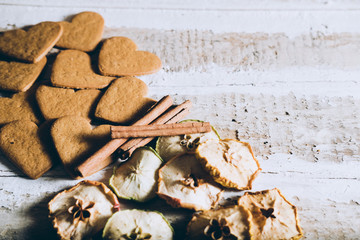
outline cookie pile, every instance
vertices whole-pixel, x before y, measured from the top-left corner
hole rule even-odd
[[[26,175],[31,178],[36,179],[49,170],[57,160],[56,151],[67,170],[72,174],[73,167],[109,140],[109,125],[101,125],[93,129],[90,124],[92,120],[114,124],[128,124],[143,114],[156,101],[147,97],[148,88],[146,84],[135,76],[153,73],[161,69],[161,61],[156,55],[145,51],[138,51],[135,42],[125,37],[112,37],[101,42],[104,28],[104,18],[96,12],[83,12],[74,16],[71,22],[42,22],[26,29],[18,29],[4,32],[0,36],[0,89],[12,94],[10,97],[0,97],[0,125],[2,126],[0,134],[0,147],[4,154]],[[47,64],[47,57],[55,46],[60,50],[51,66]],[[50,82],[43,81],[41,73],[45,67],[51,71]],[[99,49],[98,57],[96,61],[92,59],[90,55],[95,56]],[[54,145],[48,144],[53,139]]]
[[[93,12],[83,12],[74,16],[71,22],[43,22],[28,28],[4,32],[0,37],[0,89],[16,93],[9,97],[0,98],[0,149],[28,177],[36,179],[49,170],[58,157],[71,175],[75,176],[74,168],[110,141],[110,124],[126,125],[143,115],[156,101],[146,97],[148,90],[147,84],[134,76],[156,73],[161,67],[161,61],[156,55],[145,51],[138,51],[135,43],[126,37],[113,37],[105,40],[101,43],[104,25],[102,16]],[[84,180],[75,186],[56,195],[49,203],[49,215],[58,234],[62,239],[77,239],[90,238],[101,230],[105,239],[173,239],[173,229],[163,215],[155,211],[133,210],[120,210],[119,198],[144,202],[157,196],[164,199],[173,207],[187,208],[196,211],[188,225],[187,232],[189,239],[297,239],[303,235],[298,222],[296,208],[276,189],[244,194],[235,205],[223,207],[219,205],[223,192],[229,189],[233,191],[250,190],[254,180],[261,170],[249,144],[231,139],[221,139],[213,127],[211,132],[158,138],[155,150],[150,147],[138,147],[126,162],[115,169],[109,183],[111,190],[102,183]],[[53,47],[60,49],[51,68],[50,83],[38,79],[47,62],[46,57]],[[93,120],[109,123],[93,127]],[[91,56],[98,56],[95,62]]]

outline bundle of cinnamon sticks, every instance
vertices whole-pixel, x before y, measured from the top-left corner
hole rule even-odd
[[[83,162],[75,169],[79,176],[80,177],[87,177],[97,172],[112,163],[110,156],[116,151],[118,151],[120,158],[124,159],[130,156],[135,149],[141,146],[148,144],[154,137],[161,136],[172,136],[186,134],[208,132],[212,131],[209,122],[198,122],[176,123],[189,114],[192,103],[188,100],[177,106],[173,107],[173,99],[169,96],[165,96],[151,107],[142,118],[138,120],[130,126],[111,126],[111,135],[112,139],[95,153]]]

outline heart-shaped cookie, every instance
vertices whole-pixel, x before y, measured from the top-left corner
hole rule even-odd
[[[147,109],[154,104],[155,100],[149,98],[143,97],[148,93],[148,88],[146,84],[138,78],[132,77],[124,77],[113,81],[105,93],[101,98],[96,108],[95,113],[95,117],[109,121],[122,124],[127,124],[142,116]]]
[[[62,27],[59,23],[53,22],[42,22],[31,27],[26,31],[22,29],[7,31],[0,35],[0,51],[5,55],[24,61],[33,63],[38,62],[48,53],[58,40],[63,32]]]
[[[83,90],[75,91],[72,89],[67,89],[52,87],[40,85],[36,92],[36,99],[42,113],[45,119],[55,119],[64,116],[73,115],[82,116],[86,118],[90,118],[94,109],[98,99],[101,93],[99,90]]]
[[[36,101],[34,95],[34,91],[32,87],[31,89],[26,92],[16,93],[11,98],[3,97],[0,98],[0,125],[1,125],[17,120],[30,120],[38,124],[40,121],[38,112],[36,110]]]
[[[93,12],[83,12],[78,14],[73,17],[71,22],[59,22],[62,26],[64,30],[63,34],[59,41],[56,44],[57,47],[80,50],[87,52],[91,51],[95,49],[97,45],[101,40],[104,28],[104,20],[100,14]]]
[[[154,54],[149,52],[143,51],[137,51],[137,47],[135,43],[131,40],[125,37],[114,37],[106,40],[100,50],[98,63],[101,74],[109,76],[136,76],[150,74],[154,73],[160,70],[162,66],[161,60]]]
[[[46,56],[39,61],[40,62],[34,63],[26,63],[11,61],[0,61],[0,89],[16,92],[24,92],[28,90],[33,84],[39,76],[47,61]]]
[[[75,176],[74,169],[76,166],[89,157],[104,145],[110,140],[110,125],[101,125],[93,129],[88,119],[77,116],[67,116],[57,119],[51,127],[51,135],[58,153],[62,162],[71,175]]]
[[[92,70],[91,65],[91,61],[90,56],[86,53],[81,51],[75,50],[65,50],[58,54],[52,68],[51,79],[52,85],[62,87],[81,89],[95,88],[95,89],[107,87],[114,78],[115,77],[107,77],[97,74]]]
[[[43,127],[43,125],[39,128],[35,123],[28,120],[20,120],[9,123],[0,129],[0,147],[3,153],[25,174],[29,177],[34,179],[38,178],[51,168],[53,164],[51,158],[49,145],[47,144],[51,139],[48,126]]]

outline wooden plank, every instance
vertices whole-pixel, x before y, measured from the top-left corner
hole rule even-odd
[[[58,6],[58,7],[39,4],[35,1],[22,5],[11,4],[3,0],[0,10],[0,27],[9,29],[34,24],[43,21],[61,21],[69,18],[75,13],[83,11],[94,11],[98,12],[104,16],[106,25],[113,28],[125,27],[136,28],[179,30],[187,29],[208,30],[215,32],[244,32],[253,33],[257,32],[274,33],[285,32],[287,36],[295,36],[302,33],[311,31],[314,32],[319,31],[327,33],[340,32],[346,32],[359,33],[360,30],[354,22],[359,22],[360,18],[359,9],[359,4],[342,9],[328,10],[319,8],[311,9],[296,9],[296,4],[291,4],[295,9],[282,9],[281,11],[274,9],[269,9],[241,10],[237,9],[222,11],[220,7],[208,10],[200,8],[194,9],[168,9],[144,7],[126,7],[122,8],[108,7],[112,5],[93,6],[88,4],[71,5]],[[334,3],[329,5],[341,6],[343,5]],[[219,2],[215,5],[222,6]]]
[[[149,86],[151,97],[158,99],[170,93],[178,104],[188,98],[195,104],[189,118],[209,121],[216,127],[223,138],[235,138],[250,142],[263,170],[254,182],[253,191],[278,187],[289,200],[298,207],[301,223],[306,239],[357,239],[360,234],[360,177],[360,126],[358,120],[360,116],[360,29],[355,23],[360,21],[359,3],[355,1],[337,1],[303,0],[299,4],[281,0],[243,1],[241,6],[237,1],[230,1],[227,5],[219,0],[209,1],[205,8],[203,1],[166,2],[155,0],[147,2],[140,0],[134,1],[129,5],[124,1],[71,1],[0,1],[0,27],[9,29],[48,20],[60,21],[82,10],[97,11],[104,15],[107,27],[103,37],[126,36],[134,40],[140,49],[156,53],[163,61],[163,70],[155,74],[141,77]],[[70,180],[61,166],[57,166],[38,180],[28,180],[4,157],[0,155],[0,218],[7,221],[0,221],[0,239],[53,238],[55,234],[47,217],[47,202],[58,192],[75,184],[80,180]],[[144,205],[122,201],[122,208],[142,208],[160,210],[174,225],[178,239],[183,239],[186,225],[192,212],[181,209],[173,209],[159,199]],[[111,166],[89,178],[107,183],[112,171]],[[225,197],[231,202],[244,192],[227,191]]]
[[[142,0],[135,0],[130,2],[125,0],[104,0],[100,2],[96,0],[79,0],[75,1],[67,0],[58,1],[36,0],[1,0],[0,4],[4,5],[21,6],[36,6],[56,8],[57,7],[65,8],[89,6],[90,7],[110,8],[133,9],[146,9],[177,10],[208,10],[223,11],[262,10],[315,10],[359,10],[360,6],[358,1],[350,0],[344,0],[340,1],[332,0],[327,1],[319,0],[301,0],[296,2],[287,0],[260,0],[256,1],[246,0],[229,0],[225,1],[221,0],[197,0],[199,1],[185,0],[180,2],[175,0],[166,1],[156,0],[150,0],[146,1]]]

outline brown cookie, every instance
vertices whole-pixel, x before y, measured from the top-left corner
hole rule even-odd
[[[99,90],[83,90],[75,91],[72,89],[67,89],[52,87],[41,85],[36,92],[36,99],[42,113],[45,119],[53,119],[58,118],[64,116],[73,115],[82,116],[86,118],[90,118],[91,114],[94,109],[98,99],[101,93]]]
[[[115,77],[107,77],[96,74],[92,69],[90,56],[86,53],[81,51],[75,50],[65,50],[58,54],[52,68],[51,79],[52,85],[62,87],[81,89],[85,89],[94,88],[96,89],[103,88],[109,85],[114,78]]]
[[[24,61],[34,63],[38,62],[48,53],[58,40],[63,32],[62,27],[59,23],[53,22],[42,22],[31,27],[27,30],[20,29],[8,31],[0,35],[0,51],[5,55]]]
[[[40,123],[40,118],[38,113],[36,110],[36,101],[34,95],[34,89],[32,88],[26,92],[17,93],[13,95],[9,98],[4,97],[0,98],[0,125],[1,125],[17,120],[30,120],[36,123]]]
[[[57,47],[80,50],[87,52],[94,50],[99,42],[101,41],[104,28],[104,20],[100,14],[93,12],[83,12],[78,14],[73,17],[71,22],[59,22],[62,26],[64,30],[63,34],[59,41],[56,44]]]
[[[28,120],[20,120],[9,123],[0,129],[0,147],[4,154],[25,174],[29,177],[35,179],[41,176],[52,167],[52,162],[49,150],[50,150],[48,145],[50,137],[48,125],[39,127],[35,123]]]
[[[39,76],[47,61],[46,56],[39,61],[40,62],[34,63],[26,63],[11,61],[0,61],[0,89],[16,92],[24,92],[28,90],[33,84]]]
[[[93,129],[89,121],[83,117],[75,116],[66,116],[56,120],[52,126],[51,131],[51,135],[60,158],[66,169],[74,176],[76,175],[73,171],[77,165],[89,157],[109,141],[110,141],[110,125],[101,125]]]
[[[135,43],[131,40],[125,37],[114,37],[106,40],[100,50],[98,63],[101,74],[109,76],[136,76],[150,74],[154,73],[160,70],[162,66],[161,60],[154,54],[149,52],[143,51],[137,51],[137,47]]]
[[[141,116],[150,106],[154,104],[155,100],[149,98],[143,97],[148,93],[148,88],[146,84],[138,78],[132,77],[123,77],[125,78],[120,78],[112,82],[112,83],[105,93],[101,98],[96,108],[95,113],[95,117],[116,123],[127,124],[133,121]]]

